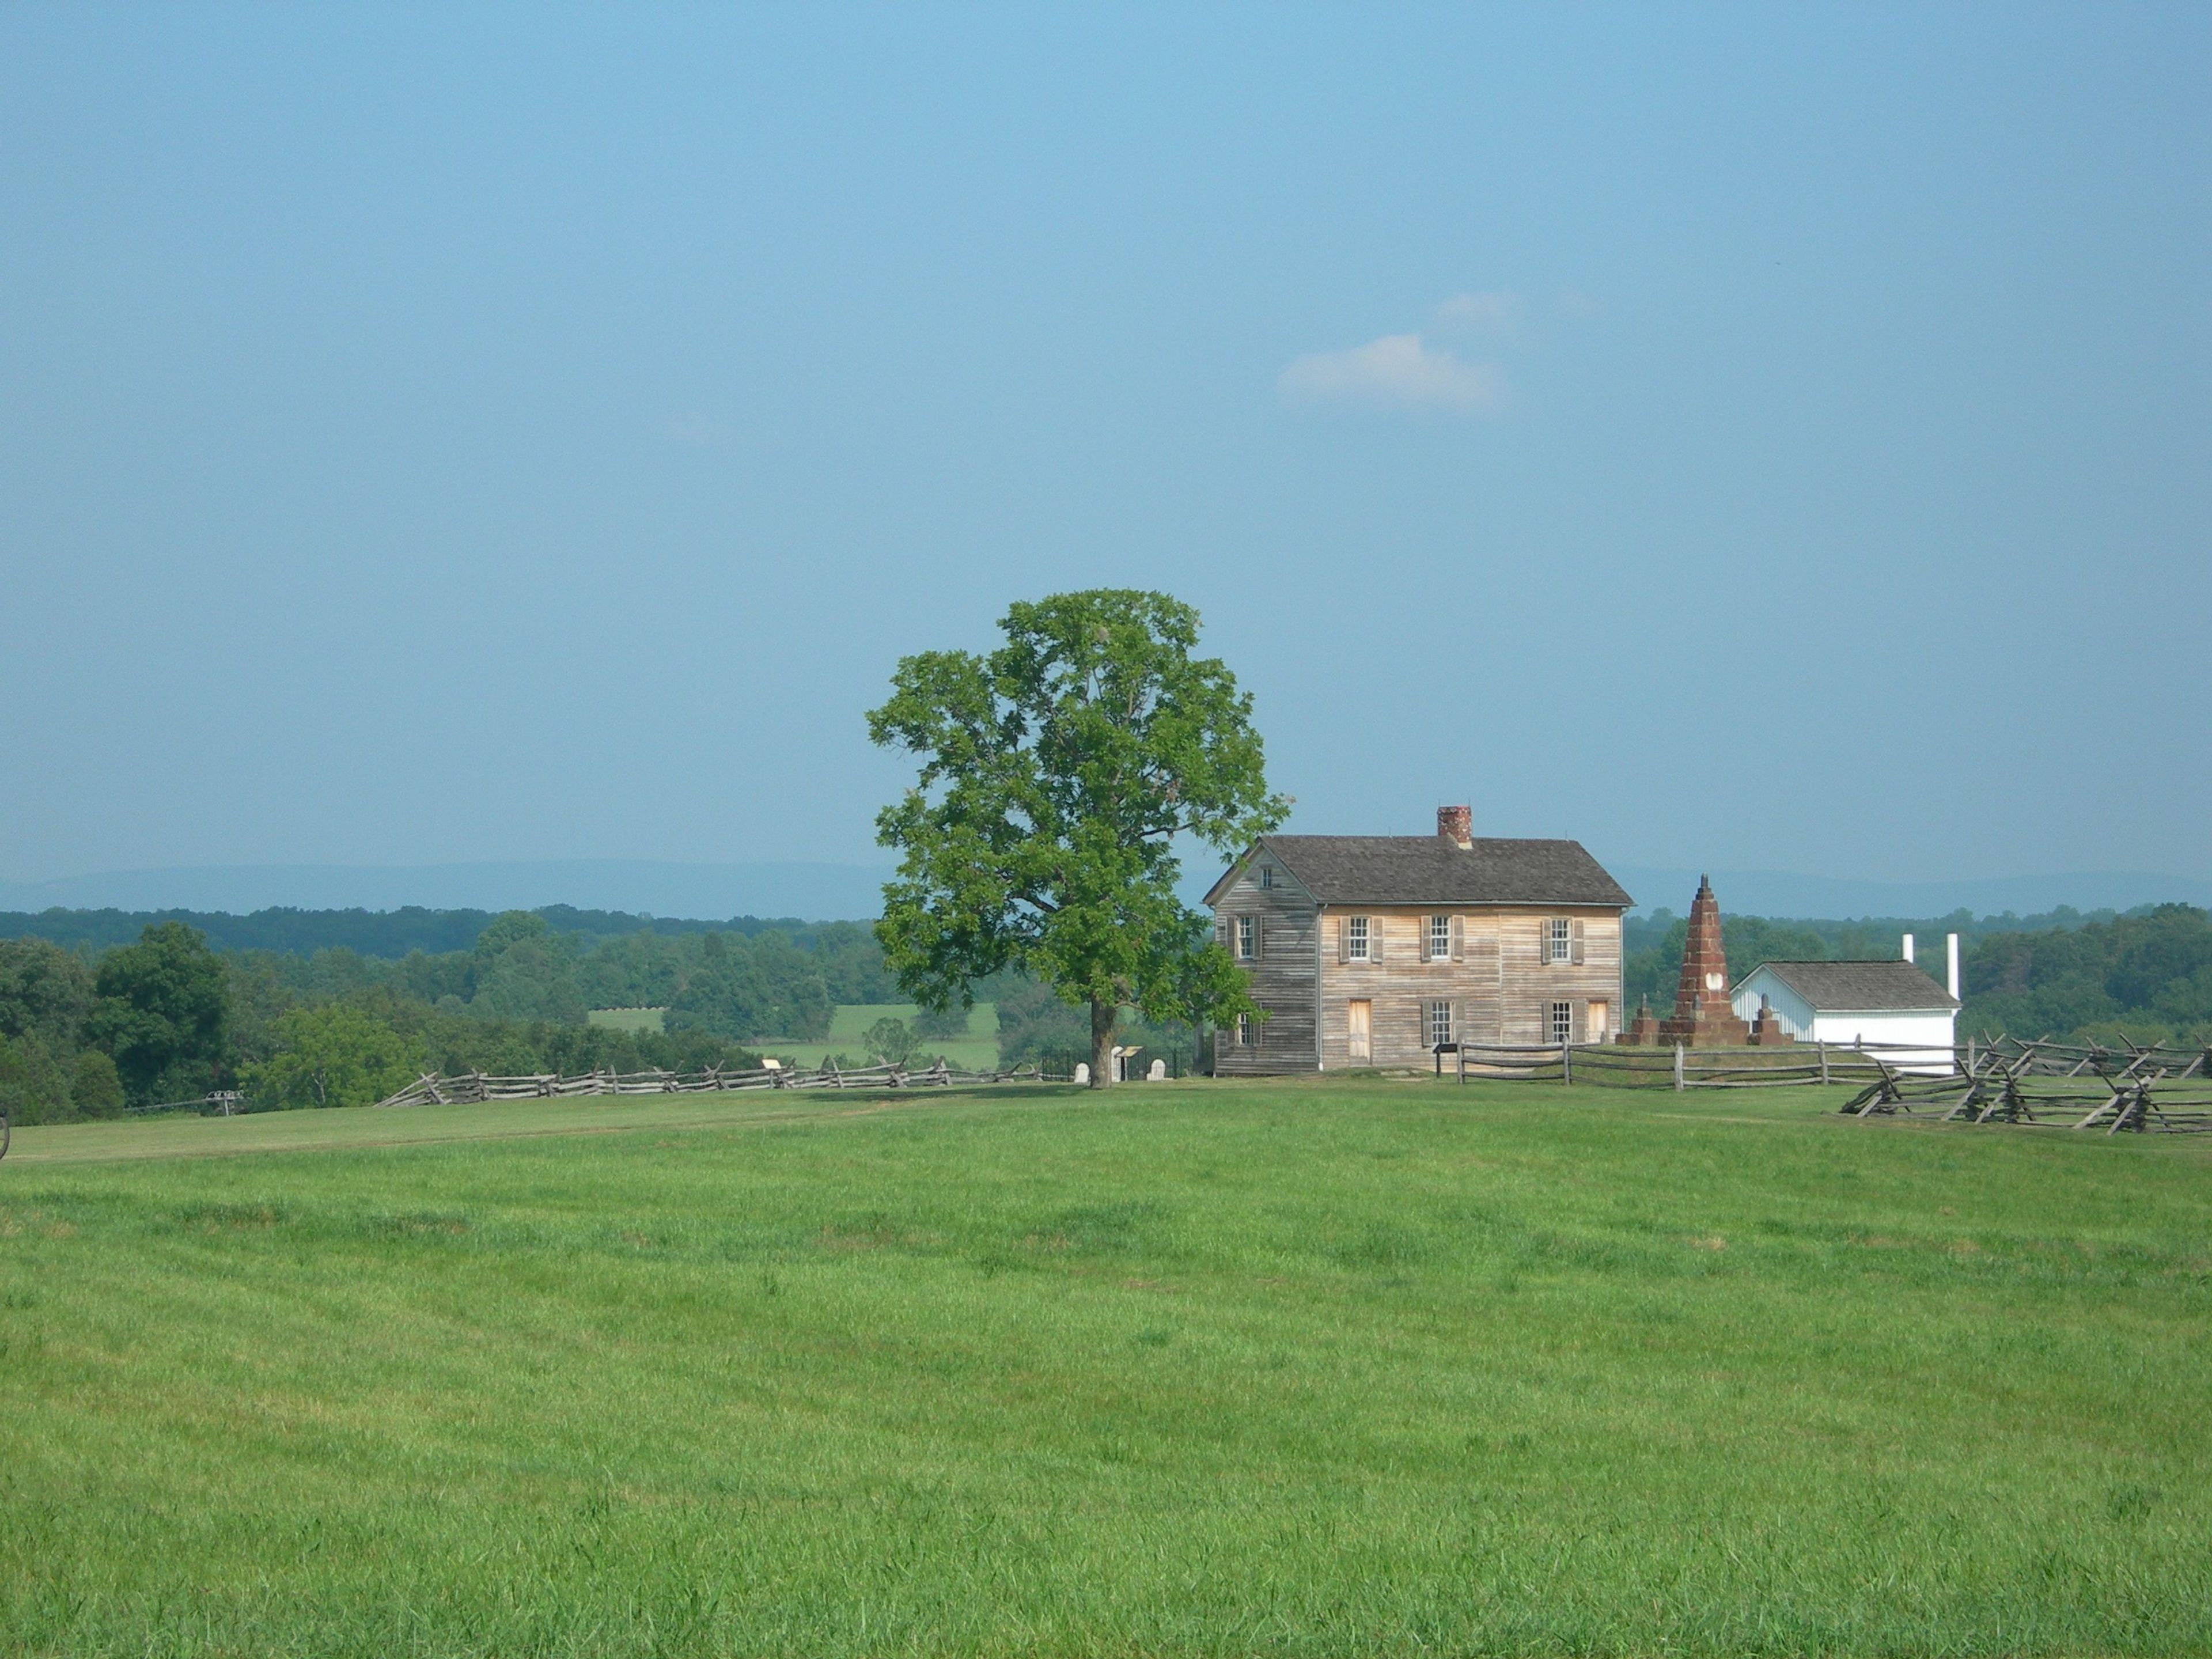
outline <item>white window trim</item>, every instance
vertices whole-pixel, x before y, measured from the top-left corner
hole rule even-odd
[[[1370,918],[1364,915],[1346,917],[1346,957],[1351,962],[1367,963],[1373,960],[1373,925]]]
[[[1240,915],[1235,919],[1235,936],[1237,958],[1241,961],[1249,962],[1256,959],[1258,926],[1257,918],[1249,915]]]
[[[1427,957],[1431,961],[1449,962],[1451,958],[1451,918],[1448,915],[1431,915],[1425,920]]]

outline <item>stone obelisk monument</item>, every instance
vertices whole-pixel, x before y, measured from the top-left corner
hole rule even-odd
[[[1731,1007],[1719,909],[1708,878],[1703,876],[1692,907],[1673,1016],[1659,1023],[1660,1041],[1694,1047],[1747,1045],[1751,1029]]]

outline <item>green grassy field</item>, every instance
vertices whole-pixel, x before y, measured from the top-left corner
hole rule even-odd
[[[0,1651],[58,1654],[2185,1653],[2212,1643],[2212,1145],[1839,1120],[1812,1091],[1743,1097],[1322,1079],[954,1094],[660,1097],[27,1128],[0,1169]]]
[[[865,1065],[869,1060],[864,1034],[875,1021],[889,1017],[912,1024],[919,1013],[915,1004],[839,1006],[834,1012],[828,1040],[816,1042],[765,1038],[758,1046],[764,1051],[808,1066],[819,1066],[826,1055],[842,1053]],[[978,1071],[991,1069],[998,1063],[998,1021],[995,1004],[981,1003],[970,1009],[967,1035],[962,1037],[923,1039],[922,1050],[930,1054],[943,1054],[952,1066]]]
[[[657,1007],[626,1008],[591,1010],[586,1016],[586,1022],[591,1025],[621,1030],[639,1031],[661,1031],[664,1028],[665,1009]]]

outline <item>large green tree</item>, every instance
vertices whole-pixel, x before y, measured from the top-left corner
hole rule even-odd
[[[1089,1005],[1092,1085],[1107,1085],[1119,1010],[1134,1006],[1151,1018],[1221,1019],[1254,1010],[1242,972],[1176,894],[1177,837],[1190,836],[1229,857],[1283,821],[1289,803],[1268,791],[1249,699],[1219,659],[1194,656],[1200,620],[1194,609],[1159,592],[1095,589],[1013,605],[1000,623],[1006,642],[988,656],[957,651],[923,653],[899,662],[890,701],[867,716],[872,740],[921,757],[918,782],[878,817],[878,841],[903,853],[876,932],[901,986],[927,1008],[969,1002],[970,984],[1011,964],[1023,965],[1070,1003]]]
[[[94,1000],[94,979],[83,960],[76,953],[39,938],[0,939],[0,1037],[14,1038],[37,1036],[56,1048],[73,1046]]]
[[[740,935],[710,933],[703,939],[702,957],[669,1006],[664,1022],[670,1031],[696,1030],[737,1040],[777,1037],[817,1040],[828,1035],[834,1006],[828,988],[811,957],[779,931],[771,929],[750,940]]]
[[[405,1037],[367,1012],[341,1005],[289,1012],[276,1022],[279,1047],[270,1057],[244,1067],[244,1089],[258,1109],[316,1108],[368,1105],[414,1081],[426,1062],[427,1047],[419,1038]]]
[[[198,931],[173,921],[145,927],[137,943],[112,950],[100,959],[94,981],[95,999],[83,1029],[90,1042],[112,1055],[128,1093],[137,1103],[199,1093],[217,1080],[227,1056],[230,1012],[224,967]]]
[[[586,1020],[586,1007],[577,984],[572,949],[567,939],[553,933],[543,918],[528,911],[508,911],[495,918],[481,933],[473,949],[473,991],[471,1011],[482,1017],[582,1025]]]

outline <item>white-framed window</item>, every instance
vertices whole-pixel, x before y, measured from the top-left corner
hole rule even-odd
[[[1274,885],[1274,872],[1272,866],[1262,864],[1257,868],[1257,885],[1263,890],[1272,889]]]
[[[1257,949],[1258,924],[1255,917],[1247,915],[1236,918],[1237,955],[1240,959],[1249,961],[1256,959]]]
[[[1431,960],[1449,961],[1451,955],[1451,918],[1447,915],[1431,915],[1427,920],[1428,957]]]
[[[1572,920],[1565,917],[1549,918],[1546,923],[1549,935],[1548,959],[1553,963],[1569,963],[1572,957]]]
[[[1346,919],[1346,955],[1350,960],[1364,962],[1370,959],[1370,919],[1364,916],[1352,916]]]
[[[1571,1042],[1573,1036],[1573,1004],[1568,1001],[1553,1001],[1548,1006],[1549,1041],[1555,1045]]]
[[[1428,1048],[1433,1048],[1454,1041],[1452,1027],[1452,1004],[1449,1000],[1436,1000],[1425,1003],[1425,1025]]]
[[[1248,1013],[1238,1015],[1235,1024],[1237,1046],[1249,1048],[1255,1045],[1256,1024],[1253,1016]]]

